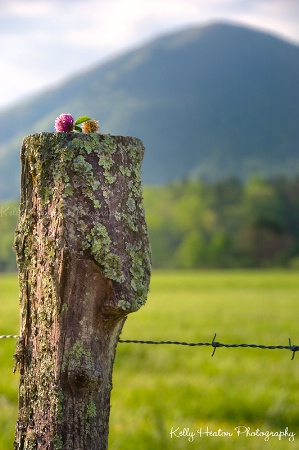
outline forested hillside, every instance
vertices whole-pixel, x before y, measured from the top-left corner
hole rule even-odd
[[[220,268],[243,267],[269,267],[276,266],[299,267],[299,177],[292,180],[282,179],[265,180],[256,177],[243,184],[240,180],[233,179],[212,183],[196,180],[189,180],[174,182],[163,187],[152,187],[148,186],[144,188],[144,201],[153,257],[153,263],[155,268]],[[0,204],[0,271],[10,271],[15,269],[15,257],[12,250],[13,235],[17,219],[17,204]]]
[[[143,180],[145,184],[162,184],[190,176],[203,177],[213,181],[233,176],[245,179],[257,172],[266,177],[281,174],[292,176],[299,174],[299,47],[256,30],[225,24],[209,24],[175,32],[158,38],[142,46],[70,79],[31,99],[0,112],[0,200],[19,198],[19,153],[23,136],[42,131],[54,131],[54,120],[60,113],[70,113],[77,117],[85,114],[99,120],[102,133],[133,135],[143,140],[146,150],[143,166]]]

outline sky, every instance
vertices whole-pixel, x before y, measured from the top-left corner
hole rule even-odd
[[[138,46],[160,35],[185,27],[223,21],[254,27],[285,39],[299,45],[299,0],[0,0],[0,39],[1,47],[0,70],[0,106],[1,110],[22,100],[61,83],[72,76],[89,69],[130,49]]]

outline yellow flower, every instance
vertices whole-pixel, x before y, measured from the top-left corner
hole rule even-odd
[[[86,121],[82,124],[82,129],[84,133],[91,133],[98,132],[99,130],[99,121],[96,121],[95,119],[91,119]]]

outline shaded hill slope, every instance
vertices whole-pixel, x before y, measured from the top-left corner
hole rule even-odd
[[[100,120],[102,133],[135,135],[143,140],[147,150],[143,168],[144,183],[162,183],[194,174],[216,179],[232,175],[243,178],[257,171],[266,175],[280,173],[291,175],[299,171],[299,48],[272,36],[250,29],[224,24],[216,24],[208,26],[188,29],[164,36],[69,80],[57,87],[0,113],[0,199],[17,197],[19,188],[19,149],[24,136],[36,131],[53,131],[55,117],[63,112],[69,112],[76,116],[87,114]]]

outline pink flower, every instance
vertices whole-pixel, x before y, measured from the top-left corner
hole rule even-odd
[[[56,118],[55,121],[55,128],[56,132],[63,132],[68,133],[72,131],[73,131],[74,125],[74,120],[71,114],[62,114]]]

